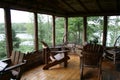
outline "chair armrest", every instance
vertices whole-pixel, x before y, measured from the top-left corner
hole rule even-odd
[[[7,58],[0,61],[5,62],[11,61],[10,60],[10,58]]]
[[[0,61],[7,63],[9,65],[11,63],[11,59],[9,58],[7,58]]]
[[[20,63],[16,65],[11,66],[6,68],[4,71],[8,71],[19,67],[21,67],[27,62],[24,62]]]
[[[63,50],[59,51],[50,51],[53,53],[62,53],[69,52],[69,50]]]

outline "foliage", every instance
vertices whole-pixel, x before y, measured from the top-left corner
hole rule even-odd
[[[1,41],[0,42],[0,59],[2,59],[6,57],[6,44],[5,40]]]
[[[26,53],[34,50],[33,46],[29,46],[28,48],[28,45],[23,45],[19,47],[18,50],[19,50],[23,53]]]
[[[21,46],[20,44],[25,42],[26,41],[33,41],[33,39],[25,39],[19,38],[18,39],[17,34],[28,34],[32,35],[32,38],[34,34],[34,30],[33,27],[34,29],[33,23],[16,23],[17,25],[14,25],[11,27],[13,28],[12,33],[13,45],[13,49],[16,50],[23,52],[23,53],[28,51],[32,51],[34,48],[33,47],[35,46],[31,45],[26,45],[28,46],[24,45],[23,47],[23,43]],[[22,25],[20,29],[19,26],[16,26],[20,24],[21,25]],[[25,36],[23,37],[27,37],[29,36]],[[16,27],[17,27],[19,28],[17,29]],[[24,30],[23,31],[23,29],[24,29]],[[32,48],[31,48],[31,47],[32,47]]]
[[[87,36],[88,42],[93,41],[97,38],[95,37],[97,37],[99,45],[100,44],[102,44],[101,37],[102,39],[103,27],[103,17],[99,16],[97,17],[88,17],[87,20],[88,24],[87,29]]]
[[[13,46],[14,49],[19,48],[20,42],[21,42],[19,38],[15,36],[17,35],[16,34],[15,30],[12,30],[12,34]]]
[[[27,29],[26,26],[27,23],[12,23],[12,27],[14,31],[15,29],[15,32],[19,33],[23,33],[26,32]]]
[[[119,35],[120,37],[120,26],[119,22],[120,20],[118,16],[111,16],[115,18],[110,19],[112,18],[110,17],[108,17],[108,34],[107,38],[109,38],[107,41],[107,46],[113,46],[115,42],[115,40],[116,40]]]
[[[63,42],[64,30],[64,22],[65,22],[64,18],[60,17],[57,17],[56,20],[56,29],[55,27],[56,31],[56,34],[55,32],[56,36],[55,35],[56,38],[56,45],[62,44]]]
[[[52,16],[47,15],[47,21],[44,21],[44,15],[39,15],[38,18],[38,33],[39,45],[39,49],[43,48],[42,47],[40,41],[44,40],[42,41],[44,41],[49,45],[53,44],[52,43],[51,40],[52,42],[52,24],[50,20],[50,17]]]
[[[68,42],[73,42],[78,44],[82,44],[83,30],[83,18],[81,17],[71,17],[73,18],[69,18],[68,23],[69,24],[68,27]]]
[[[0,23],[0,34],[4,34],[5,28],[4,27],[4,23]]]

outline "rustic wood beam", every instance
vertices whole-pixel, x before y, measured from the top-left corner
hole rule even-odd
[[[64,3],[74,11],[77,12],[77,10],[73,8],[70,4],[65,1],[67,0],[62,0],[63,2]]]
[[[116,0],[117,7],[116,5],[117,9],[117,12],[120,12],[120,0]]]
[[[84,24],[83,29],[83,43],[87,42],[87,17],[85,15],[83,18],[83,26]]]
[[[12,36],[11,22],[11,16],[10,9],[8,8],[4,8],[4,12],[5,24],[5,28],[6,32],[5,30],[6,34],[6,41],[7,53],[7,57],[10,57],[13,49]]]
[[[103,34],[103,46],[106,47],[107,34],[107,26],[108,22],[107,18],[108,20],[107,16],[104,16],[104,21]]]
[[[63,16],[64,18],[65,14],[64,16],[64,12],[60,12],[59,10],[55,11],[57,10],[52,10],[44,9],[40,7],[35,7],[38,5],[34,6],[31,6],[27,4],[23,3],[25,4],[15,3],[13,3],[9,1],[2,1],[4,0],[0,1],[0,6],[1,8],[8,7],[11,9],[19,10],[32,12],[36,12],[42,14],[54,15],[59,16]],[[44,7],[43,5],[42,7]]]
[[[101,13],[103,12],[99,12],[89,13],[91,12],[87,13],[78,12],[76,13],[71,13],[73,14],[67,13],[67,15],[65,16],[70,17],[77,17],[90,16],[117,16],[118,15],[119,17],[120,13],[120,12],[115,13],[117,12],[113,12],[109,13],[111,12],[107,12]]]
[[[66,10],[62,8],[60,6],[58,6],[58,4],[56,3],[57,2],[57,0],[55,1],[54,0],[51,0],[51,3],[49,3],[49,6],[54,9],[55,11],[59,11],[60,14],[62,12],[64,13]],[[43,4],[42,6],[44,6]],[[40,5],[38,4],[38,5]],[[48,6],[46,5],[46,6]],[[52,3],[52,4],[51,3]],[[53,4],[54,4],[54,5]]]
[[[68,17],[65,17],[65,21],[64,28],[65,32],[64,30],[65,34],[65,39],[64,43],[67,43],[68,41]]]
[[[105,12],[104,11],[102,7],[101,8],[100,0],[96,0],[96,4],[100,10],[101,11]]]
[[[88,8],[87,8],[81,0],[78,0],[79,4],[84,8],[86,12],[89,12]]]
[[[52,46],[55,47],[55,16],[54,15],[52,16],[53,20],[52,33],[53,31],[52,36],[52,43],[53,41]]]
[[[51,11],[55,13],[60,13],[63,14],[66,11],[64,10],[59,7],[58,4],[55,3],[56,1],[53,1],[53,0],[51,1],[51,3],[36,4],[37,7],[36,7],[37,9],[35,9],[39,11],[39,10],[48,10],[48,11]],[[51,4],[51,3],[53,3]],[[54,5],[53,5],[54,4]],[[40,6],[40,7],[39,6]],[[47,6],[47,7],[46,7]]]
[[[35,50],[38,51],[39,50],[38,37],[38,17],[36,12],[34,12],[34,38],[35,42],[34,40]]]

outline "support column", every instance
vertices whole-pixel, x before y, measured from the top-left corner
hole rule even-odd
[[[104,16],[104,21],[103,34],[103,46],[106,47],[107,34],[107,25],[108,23],[107,16]]]
[[[65,23],[64,28],[65,32],[64,30],[65,34],[64,43],[67,43],[68,41],[68,17],[65,17]]]
[[[11,16],[10,9],[8,8],[4,8],[4,15],[5,21],[5,25],[6,39],[6,43],[7,53],[7,57],[10,57],[11,54],[13,49],[12,40],[12,35],[11,22]]]
[[[37,22],[38,17],[36,11],[34,14],[34,40],[35,50],[39,51],[37,50],[39,49],[38,42],[38,20]]]
[[[52,46],[55,47],[55,33],[56,35],[55,30],[55,16],[53,14],[52,18],[53,16],[53,21],[52,32],[53,32],[52,35],[52,43],[53,41]]]
[[[83,26],[84,24],[83,29],[83,43],[87,42],[87,17],[85,17],[87,16],[83,17]]]

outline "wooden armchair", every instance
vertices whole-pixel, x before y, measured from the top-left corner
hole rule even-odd
[[[19,51],[12,51],[11,57],[5,60],[2,61],[8,64],[8,65],[3,71],[2,70],[0,75],[1,79],[2,80],[8,80],[13,79],[20,80],[20,79],[22,75],[23,69],[22,69],[24,64],[26,63],[25,59],[23,62],[24,54]]]
[[[45,60],[45,67],[44,65],[43,69],[46,70],[53,66],[61,63],[64,62],[64,67],[67,67],[67,63],[68,59],[70,59],[68,55],[68,51],[70,50],[60,50],[56,48],[52,48],[54,49],[52,51],[47,44],[43,41],[41,41],[43,48],[44,60],[45,58],[44,62]],[[60,59],[57,58],[58,56],[59,58]],[[51,62],[50,63],[50,61],[51,61]]]
[[[99,75],[99,80],[101,80],[102,73],[101,70],[102,57],[103,53],[103,47],[101,45],[95,44],[88,44],[83,47],[82,56],[80,58],[81,62],[80,60],[80,76],[81,80],[83,79],[83,71],[85,67],[98,68],[99,69],[99,73],[98,77]]]

